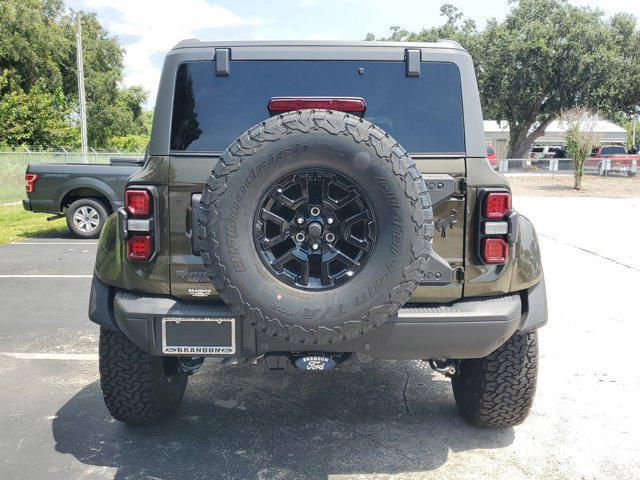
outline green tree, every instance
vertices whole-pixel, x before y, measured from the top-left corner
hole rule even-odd
[[[516,0],[504,21],[490,20],[483,31],[479,31],[472,21],[464,19],[460,11],[450,5],[444,5],[441,10],[446,20],[443,26],[412,33],[395,26],[388,40],[403,41],[430,41],[439,38],[451,38],[462,44],[473,55],[485,117],[507,121],[510,128],[510,144],[508,156],[512,158],[522,158],[533,143],[563,111],[577,107],[585,107],[602,112],[610,117],[616,112],[636,113],[640,104],[640,36],[635,18],[627,14],[617,14],[607,21],[600,10],[572,6],[566,0]]]
[[[622,112],[618,112],[613,116],[612,121],[623,128],[627,131],[627,137],[626,148],[631,148],[634,144],[634,120],[635,122],[635,128],[636,132],[635,136],[636,146],[640,137],[640,124],[638,121],[638,115],[628,115]]]
[[[144,134],[146,135],[150,135],[152,128],[153,119],[154,115],[154,110],[147,110],[142,112],[141,119],[144,129]]]
[[[76,146],[78,142],[78,128],[73,125],[69,118],[71,112],[60,89],[50,92],[42,79],[37,80],[34,86],[26,93],[8,71],[0,73],[0,123],[3,127],[1,135],[1,143],[10,147],[17,147],[24,144],[48,147],[52,145],[59,146]]]
[[[148,97],[142,87],[137,86],[125,88],[118,88],[123,79],[123,51],[116,37],[108,33],[93,14],[82,13],[83,46],[85,77],[85,86],[87,102],[87,129],[89,144],[98,147],[107,147],[110,137],[144,133],[142,117],[142,106]],[[68,95],[77,103],[77,73],[74,67],[65,78]],[[75,39],[76,17],[73,13],[62,18],[66,34],[71,39]],[[75,48],[72,56],[75,60]]]
[[[443,4],[440,9],[440,13],[445,19],[445,23],[440,26],[421,30],[419,33],[411,32],[398,26],[394,26],[390,27],[390,35],[387,37],[382,37],[378,40],[400,42],[434,42],[441,39],[447,39],[456,41],[465,47],[470,53],[475,61],[476,58],[481,58],[481,37],[476,24],[472,19],[465,18],[462,12],[456,7],[450,4]],[[370,33],[364,39],[369,41],[376,40],[376,37]]]
[[[27,91],[40,79],[53,88],[63,87],[65,73],[76,62],[68,63],[75,53],[75,43],[67,36],[61,23],[64,13],[64,4],[62,0],[1,0],[0,5],[0,71],[8,70],[12,71],[15,82],[23,89]]]
[[[610,42],[610,33],[602,19],[602,12],[590,9],[574,7],[561,0],[520,0],[502,23],[491,20],[483,33],[483,43],[482,73],[480,83],[485,109],[492,118],[508,121],[510,129],[509,158],[523,158],[535,139],[542,135],[550,123],[559,117],[562,111],[579,106],[601,108],[616,101],[607,90],[607,85],[614,81],[606,58]]]
[[[62,118],[72,130],[77,132],[76,126],[78,109],[75,35],[76,29],[76,13],[67,11],[62,0],[1,0],[0,5],[0,72],[6,71],[11,72],[11,89],[7,84],[0,94],[0,102],[6,118],[25,119],[24,110],[16,100],[23,94],[26,99],[37,86],[37,90],[32,96],[45,102],[51,100],[55,105],[57,118]],[[146,92],[140,87],[120,88],[123,78],[123,51],[117,38],[108,33],[93,14],[83,14],[83,46],[88,118],[88,137],[90,146],[105,147],[113,136],[140,135],[149,134],[141,108],[146,100]],[[59,141],[67,137],[39,133],[32,128],[36,125],[49,125],[53,117],[45,115],[41,122],[32,121],[29,127],[25,126],[21,135],[9,138],[3,123],[0,129],[0,143],[13,144],[19,136],[23,143],[34,144],[47,138]],[[49,147],[65,146],[59,143],[50,143]],[[20,125],[12,125],[12,129],[21,129]],[[25,132],[31,132],[31,137],[25,136]],[[14,92],[11,97],[7,97],[9,91]],[[76,115],[70,114],[69,109],[74,110]],[[45,93],[51,97],[41,97]]]
[[[640,111],[640,34],[636,18],[628,13],[620,13],[615,15],[606,23],[608,31],[606,56],[603,57],[603,65],[609,73],[609,81],[603,84],[601,94],[606,100],[598,108],[610,117],[620,113],[637,116]]]
[[[149,136],[145,135],[127,135],[123,136],[119,136],[113,137],[109,139],[108,147],[111,148],[123,151],[133,151],[144,152],[146,148],[147,144],[149,140]]]
[[[598,134],[594,131],[596,115],[585,108],[576,108],[562,114],[562,120],[567,126],[565,134],[565,138],[568,156],[573,159],[574,175],[574,189],[580,190],[582,178],[584,174],[584,163],[591,153],[592,147],[598,143],[600,138]]]

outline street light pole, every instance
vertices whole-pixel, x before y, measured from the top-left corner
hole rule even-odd
[[[83,163],[87,163],[87,153],[88,149],[87,142],[87,130],[86,107],[86,103],[84,83],[83,53],[82,44],[82,37],[81,14],[80,11],[77,15],[77,30],[76,34],[77,46],[77,65],[78,87],[78,93],[80,108],[81,143],[82,147],[82,159]]]

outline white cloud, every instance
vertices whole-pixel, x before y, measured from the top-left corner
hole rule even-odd
[[[319,0],[297,0],[297,5],[302,8],[307,8],[315,6],[319,4]]]
[[[117,20],[110,21],[101,17],[101,20],[111,32],[117,35],[137,37],[130,42],[125,42],[125,85],[142,85],[150,94],[149,105],[153,105],[160,74],[160,65],[154,65],[153,58],[166,52],[180,40],[196,37],[197,30],[225,27],[232,27],[246,25],[260,25],[265,22],[260,18],[241,18],[228,9],[209,3],[204,0],[182,0],[178,2],[167,0],[84,0],[84,7],[90,9],[99,9],[108,8],[117,12]]]

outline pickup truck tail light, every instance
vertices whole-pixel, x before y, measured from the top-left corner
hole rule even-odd
[[[149,216],[152,212],[152,207],[151,196],[147,190],[130,189],[126,191],[125,198],[125,205],[129,214],[136,217],[142,217]]]
[[[35,183],[38,178],[38,175],[33,173],[27,173],[29,174],[25,174],[25,189],[27,193],[31,193],[34,191],[35,187]]]
[[[153,253],[153,240],[151,235],[136,235],[131,237],[127,241],[127,257],[131,260],[143,261],[149,259]]]
[[[486,264],[504,264],[508,261],[509,249],[509,244],[514,243],[517,239],[518,214],[511,209],[511,195],[509,191],[497,189],[481,189],[479,193],[478,226],[477,251],[481,261]]]

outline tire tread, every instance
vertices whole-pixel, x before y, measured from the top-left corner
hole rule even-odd
[[[210,270],[212,283],[224,301],[238,313],[250,319],[252,325],[266,333],[293,343],[310,344],[334,343],[356,337],[380,325],[398,311],[409,298],[426,272],[427,261],[431,253],[433,234],[433,215],[429,194],[420,173],[406,150],[384,131],[363,119],[345,113],[326,110],[305,110],[290,112],[273,117],[256,125],[244,133],[228,147],[206,183],[198,213],[198,229],[200,237],[201,257]],[[415,230],[415,237],[412,244],[410,264],[403,271],[401,284],[393,288],[382,305],[373,306],[360,319],[330,328],[306,329],[298,325],[289,325],[276,318],[267,317],[258,306],[248,304],[237,285],[230,283],[225,267],[217,253],[221,245],[215,235],[214,225],[219,219],[217,201],[227,188],[227,178],[236,172],[245,157],[253,155],[266,143],[279,140],[282,136],[297,132],[307,133],[313,130],[322,130],[332,135],[350,136],[355,142],[368,144],[388,163],[391,170],[405,185],[404,194],[414,207],[412,218]]]
[[[465,419],[474,425],[490,427],[509,427],[521,423],[529,414],[535,393],[538,367],[538,354],[537,331],[514,335],[495,351],[486,357],[479,359],[461,360],[459,374],[453,378],[452,382],[455,399],[459,409]]]
[[[176,381],[180,383],[174,386],[172,391],[168,392],[159,386],[161,370],[156,363],[162,361],[161,357],[154,357],[137,346],[121,332],[101,328],[99,348],[99,366],[101,386],[105,403],[109,412],[115,419],[130,424],[150,424],[162,422],[170,416],[181,401],[186,385],[186,375],[180,374]]]

